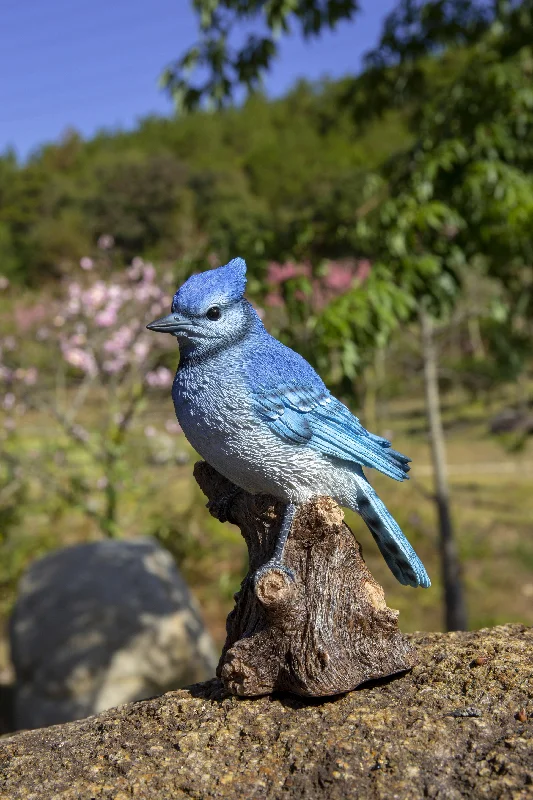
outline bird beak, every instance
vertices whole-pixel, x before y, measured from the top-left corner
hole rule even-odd
[[[166,316],[155,320],[146,326],[151,331],[168,333],[170,334],[174,334],[184,329],[186,325],[186,321],[177,314],[171,313]]]

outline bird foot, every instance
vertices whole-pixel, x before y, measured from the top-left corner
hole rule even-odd
[[[277,559],[271,559],[262,566],[254,573],[253,578],[254,588],[256,588],[260,580],[268,573],[272,571],[277,571],[286,575],[293,583],[295,580],[295,574],[291,569],[283,565],[281,561]]]
[[[235,490],[228,494],[213,499],[208,502],[206,506],[212,516],[213,516],[221,522],[233,522],[233,519],[231,515],[231,506],[235,498],[240,491],[237,487]]]

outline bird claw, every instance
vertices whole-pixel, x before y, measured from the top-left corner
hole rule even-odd
[[[295,573],[289,568],[285,566],[279,561],[272,559],[267,562],[256,571],[253,576],[254,589],[256,587],[259,581],[263,576],[272,571],[279,571],[285,574],[293,583],[295,580]]]
[[[209,501],[206,506],[211,514],[213,516],[221,522],[233,522],[231,514],[231,506],[239,490],[237,488],[236,490],[227,495],[215,498]]]

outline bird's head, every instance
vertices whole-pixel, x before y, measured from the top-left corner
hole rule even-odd
[[[241,258],[235,258],[226,265],[191,276],[174,295],[170,314],[149,324],[147,328],[152,331],[169,333],[177,337],[181,351],[206,354],[241,338],[257,320],[256,315],[249,303],[243,299],[246,282],[246,262]]]

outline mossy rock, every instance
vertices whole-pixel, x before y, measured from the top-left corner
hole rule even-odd
[[[227,800],[247,798],[339,798],[407,798],[491,798],[520,800],[533,797],[533,629],[516,624],[472,632],[415,634],[410,637],[421,659],[411,672],[334,698],[313,701],[286,695],[241,699],[225,695],[220,683],[212,681],[146,701],[130,704],[77,722],[14,735],[0,743],[0,799],[109,800],[169,800],[173,798],[223,798]]]

